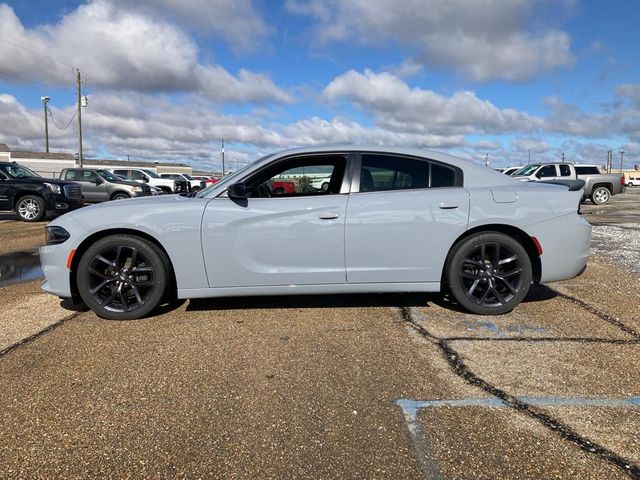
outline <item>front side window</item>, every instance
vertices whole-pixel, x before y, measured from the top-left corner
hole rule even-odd
[[[547,165],[543,167],[542,167],[536,175],[540,178],[553,177],[557,176],[555,165]]]
[[[339,194],[341,187],[346,163],[346,159],[342,156],[336,155],[331,156],[307,157],[288,159],[258,174],[246,182],[249,190],[249,195],[254,198],[311,196]]]

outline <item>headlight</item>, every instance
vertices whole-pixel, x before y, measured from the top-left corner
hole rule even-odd
[[[60,244],[66,241],[70,236],[69,232],[68,232],[63,228],[59,226],[45,226],[45,235],[46,245],[55,245]]]
[[[61,188],[59,185],[48,183],[44,183],[44,184],[49,190],[51,192],[55,194],[61,194]]]
[[[132,189],[132,191],[138,193],[143,191],[143,188],[139,186],[134,186]]]

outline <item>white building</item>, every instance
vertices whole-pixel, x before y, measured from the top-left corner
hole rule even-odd
[[[77,166],[74,155],[63,153],[50,153],[30,151],[12,150],[5,144],[0,143],[0,161],[14,161],[19,164],[23,165],[44,177],[53,178],[59,178],[60,172],[66,168],[73,168]],[[184,164],[179,164],[156,162],[146,162],[115,160],[103,159],[105,160],[89,159],[84,158],[83,166],[87,168],[101,168],[105,169],[114,168],[124,168],[128,167],[149,169],[158,173],[183,173],[192,174],[192,167]]]

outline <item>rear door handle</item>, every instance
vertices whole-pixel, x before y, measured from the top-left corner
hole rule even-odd
[[[457,204],[455,204],[443,202],[444,203],[440,203],[439,208],[442,209],[455,209],[459,207]]]
[[[326,212],[319,214],[318,218],[321,219],[325,220],[329,220],[338,218],[339,214],[338,213],[330,212]]]

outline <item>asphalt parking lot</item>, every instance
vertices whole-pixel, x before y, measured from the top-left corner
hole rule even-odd
[[[575,279],[537,287],[513,313],[497,317],[474,316],[459,311],[439,295],[381,295],[201,300],[188,302],[150,318],[124,322],[102,320],[90,312],[68,310],[55,298],[41,293],[37,280],[0,287],[0,478],[134,477],[225,478],[640,478],[640,186],[602,206],[583,205],[584,216],[594,225],[593,256],[584,275]],[[43,242],[42,227],[0,218],[0,258],[13,251],[29,251]]]

